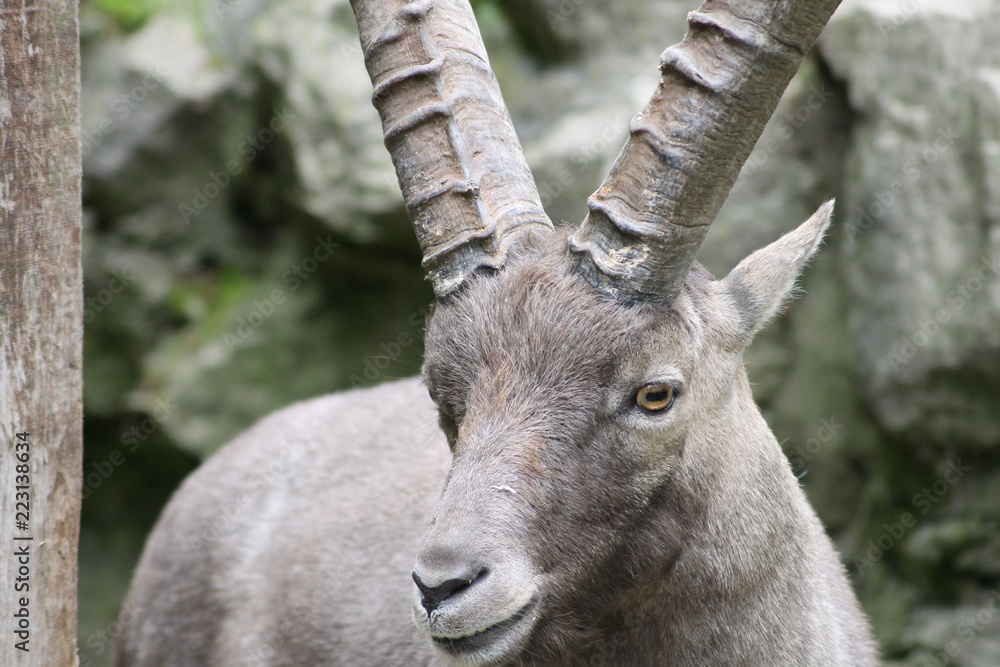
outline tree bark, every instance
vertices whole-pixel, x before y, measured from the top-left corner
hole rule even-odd
[[[77,546],[79,529],[82,440],[82,280],[80,246],[81,235],[78,7],[70,0],[3,1],[0,5],[0,446],[0,570],[0,665],[76,665],[77,589]]]

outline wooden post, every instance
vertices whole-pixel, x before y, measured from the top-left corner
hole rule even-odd
[[[81,186],[78,5],[72,0],[0,0],[0,555],[0,665],[72,666],[76,664],[77,590],[77,546],[79,530],[82,441],[82,351]]]

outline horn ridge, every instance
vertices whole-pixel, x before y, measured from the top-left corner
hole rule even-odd
[[[604,182],[588,200],[588,215],[569,242],[573,269],[594,287],[614,299],[627,302],[671,302],[679,292],[696,253],[783,92],[807,52],[838,5],[840,0],[774,0],[765,3],[746,0],[709,0],[688,16],[689,30],[682,42],[667,49],[660,58],[661,79],[648,104],[631,122],[629,138]]]
[[[367,68],[373,83],[372,100],[382,119],[385,144],[392,156],[408,213],[424,256],[423,266],[439,299],[457,290],[476,270],[502,268],[509,247],[526,229],[553,226],[544,210],[482,43],[471,7],[465,0],[352,0]]]

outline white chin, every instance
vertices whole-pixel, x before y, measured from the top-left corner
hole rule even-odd
[[[431,636],[436,653],[450,665],[466,667],[492,665],[510,658],[523,648],[535,623],[535,600],[532,600],[509,618],[472,634],[460,637]]]

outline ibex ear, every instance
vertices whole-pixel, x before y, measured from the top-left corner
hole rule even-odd
[[[767,246],[754,252],[739,263],[719,284],[724,299],[729,307],[724,309],[732,314],[727,325],[727,336],[736,347],[746,347],[757,333],[772,319],[786,301],[792,296],[797,278],[818,247],[831,221],[834,201],[824,204],[806,221],[796,229]]]

